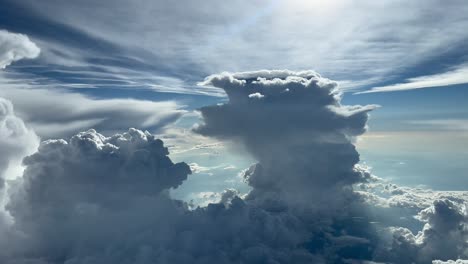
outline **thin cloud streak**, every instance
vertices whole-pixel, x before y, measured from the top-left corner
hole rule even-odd
[[[468,119],[432,119],[428,120],[414,120],[408,121],[408,123],[413,125],[430,127],[430,128],[438,130],[443,130],[464,131],[468,131]]]
[[[468,83],[468,66],[464,65],[456,68],[456,69],[442,73],[431,75],[422,76],[408,79],[403,83],[399,83],[386,86],[375,87],[370,90],[358,92],[356,94],[372,93],[379,92],[385,92],[400,91],[418,89],[427,88],[448,86],[455,85],[464,84]]]

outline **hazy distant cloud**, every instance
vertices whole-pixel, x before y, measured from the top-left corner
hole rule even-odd
[[[464,131],[468,131],[468,119],[429,119],[427,120],[411,120],[406,122],[410,124],[421,127],[437,130]]]
[[[464,84],[468,83],[468,66],[460,66],[453,70],[442,73],[411,78],[407,79],[406,82],[402,83],[393,84],[385,86],[375,87],[367,91],[359,92],[358,93],[388,92],[395,91],[399,91],[416,89],[447,86],[453,85]]]
[[[40,48],[27,37],[26,35],[14,33],[11,33],[5,30],[0,30],[0,69],[3,69],[7,66],[14,62],[25,58],[28,59],[36,58],[40,53]]]

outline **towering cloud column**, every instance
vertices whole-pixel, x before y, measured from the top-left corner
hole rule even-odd
[[[335,203],[340,204],[349,193],[346,188],[362,179],[361,174],[353,168],[360,158],[352,142],[354,137],[365,132],[369,113],[376,105],[360,106],[344,106],[340,104],[341,96],[336,83],[327,79],[312,71],[297,72],[277,70],[233,73],[224,73],[207,77],[201,85],[210,85],[224,89],[229,98],[229,102],[219,105],[205,107],[201,109],[204,120],[204,124],[197,128],[198,132],[204,135],[240,141],[259,162],[247,172],[249,184],[254,188],[249,197],[265,201],[280,200],[289,204],[306,204],[310,207],[326,203],[328,208]]]
[[[33,131],[25,126],[22,120],[15,115],[11,102],[0,97],[0,249],[0,263],[4,253],[6,255],[7,247],[11,242],[11,238],[13,234],[11,227],[13,219],[9,213],[4,209],[9,200],[8,193],[10,186],[10,181],[21,176],[23,172],[22,161],[23,157],[33,153],[36,150],[39,143],[39,139]]]

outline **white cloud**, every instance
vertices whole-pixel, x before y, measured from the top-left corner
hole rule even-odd
[[[96,99],[77,93],[71,93],[61,89],[57,89],[57,83],[38,84],[42,81],[31,75],[13,72],[2,72],[0,74],[0,96],[6,98],[15,105],[16,115],[26,122],[38,135],[44,139],[67,136],[86,129],[95,128],[105,133],[110,134],[127,129],[129,127],[135,127],[157,131],[174,122],[186,112],[177,101],[169,101],[155,102],[146,100],[126,99]],[[0,31],[0,66],[6,66],[13,61],[25,58],[35,58],[39,53],[37,46],[24,35]]]
[[[95,128],[100,130],[107,134],[111,134],[129,127],[135,127],[157,131],[174,122],[185,112],[177,101],[168,101],[156,102],[143,100],[129,99],[94,99],[76,93],[62,92],[53,90],[33,89],[4,89],[0,91],[0,95],[12,101],[15,106],[18,115],[22,118],[43,138],[61,137],[73,134],[78,131],[90,128]]]
[[[9,213],[5,211],[5,206],[9,201],[8,193],[10,189],[10,182],[15,179],[22,176],[24,167],[22,165],[22,161],[24,157],[35,152],[39,144],[39,139],[36,135],[33,130],[26,126],[21,119],[16,116],[11,102],[0,97],[0,238],[0,247],[5,248],[9,242],[10,232],[12,219]]]
[[[388,86],[374,87],[367,91],[359,92],[356,94],[364,93],[383,92],[400,91],[416,89],[426,88],[447,86],[460,84],[464,84],[468,83],[468,66],[461,66],[457,68],[443,73],[442,73],[412,78],[407,79],[406,82],[389,85]]]
[[[258,93],[253,93],[248,95],[249,98],[253,98],[260,99],[266,97],[262,94],[257,92]]]
[[[0,69],[3,69],[7,66],[16,61],[23,59],[32,59],[38,57],[40,53],[40,48],[27,37],[26,35],[14,33],[11,33],[5,30],[0,30]]]
[[[16,116],[10,101],[0,97],[0,148],[1,152],[0,159],[0,179],[11,179],[17,176],[21,175],[21,171],[14,170],[14,167],[21,167],[21,159],[29,153],[35,152],[39,140],[34,131],[27,127],[21,119]],[[18,175],[8,175],[7,170],[11,171]]]
[[[446,261],[436,260],[432,261],[432,264],[468,264],[468,260],[456,259],[458,260],[450,260]]]

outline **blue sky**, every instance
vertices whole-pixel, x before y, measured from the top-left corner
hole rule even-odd
[[[0,28],[11,32],[24,34],[41,49],[41,54],[37,58],[17,61],[2,71],[4,95],[17,104],[19,115],[34,124],[42,137],[59,137],[63,134],[75,132],[101,122],[90,114],[86,116],[69,114],[61,132],[50,133],[61,117],[51,120],[36,112],[45,107],[40,103],[44,91],[60,94],[52,102],[64,95],[61,108],[76,101],[67,95],[80,95],[82,102],[132,98],[137,103],[141,101],[173,102],[171,110],[189,113],[203,106],[225,101],[224,93],[219,89],[196,85],[208,75],[224,71],[241,71],[263,69],[315,70],[325,77],[337,81],[345,93],[343,104],[377,104],[382,107],[373,112],[369,124],[369,131],[359,142],[362,158],[380,176],[398,179],[399,183],[428,186],[435,189],[453,189],[462,190],[468,188],[467,168],[463,161],[467,158],[465,138],[468,130],[468,106],[466,102],[468,77],[467,17],[468,7],[463,1],[442,2],[438,1],[386,1],[375,3],[363,1],[240,1],[227,5],[212,1],[182,5],[166,1],[157,2],[141,0],[130,4],[123,1],[81,1],[69,2],[49,0],[45,1],[4,1],[0,13]],[[199,121],[197,117],[189,115],[176,123],[173,128],[189,128]],[[163,121],[159,116],[153,123],[142,128],[157,131],[173,121]],[[28,100],[17,92],[25,87],[37,92],[38,101]],[[143,124],[131,120],[123,123],[121,129],[130,124],[137,127]],[[202,161],[206,167],[216,166],[215,161]],[[145,119],[152,114],[135,111]],[[404,171],[400,171],[396,165],[404,162]],[[115,124],[110,131],[119,130],[119,125]],[[197,161],[196,155],[187,158]]]

